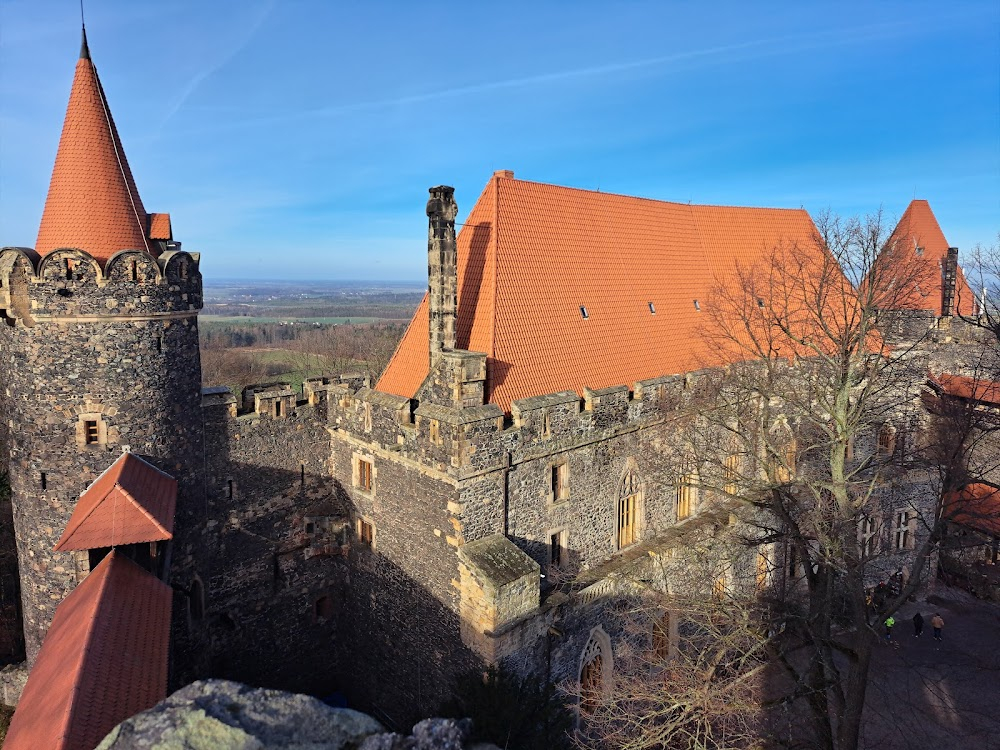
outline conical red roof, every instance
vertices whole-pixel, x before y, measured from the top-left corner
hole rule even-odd
[[[900,305],[901,309],[924,310],[932,311],[937,315],[943,314],[943,269],[949,245],[927,200],[914,199],[908,206],[891,236],[890,243],[902,242],[915,253],[920,252],[915,257],[921,258],[928,265],[927,282],[920,286]],[[956,286],[955,311],[962,315],[974,315],[976,307],[976,299],[959,266],[957,270]]]
[[[151,249],[146,235],[148,219],[137,190],[84,36],[81,56],[78,61],[52,176],[35,249],[41,256],[61,247],[72,247],[84,250],[103,263],[121,249]]]

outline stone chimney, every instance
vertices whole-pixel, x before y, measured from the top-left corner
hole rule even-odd
[[[957,260],[958,252],[958,248],[949,246],[943,267],[942,292],[942,317],[949,317],[954,315],[958,264]]]
[[[428,252],[429,302],[429,329],[430,365],[432,370],[440,359],[443,351],[453,350],[456,345],[457,277],[457,255],[455,225],[457,205],[454,199],[454,188],[447,186],[430,187],[426,211],[429,218]]]

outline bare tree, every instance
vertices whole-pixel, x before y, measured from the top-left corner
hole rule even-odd
[[[757,596],[768,580],[747,574],[747,549],[738,536],[729,532],[724,519],[710,516],[687,528],[685,538],[670,546],[661,546],[616,576],[622,602],[617,613],[624,635],[616,652],[614,673],[610,685],[582,684],[574,687],[583,716],[576,744],[585,747],[608,747],[622,750],[742,748],[757,746],[761,731],[759,719],[761,683],[769,641],[768,620]]]
[[[909,309],[915,292],[930,287],[936,270],[920,259],[906,243],[892,243],[880,212],[860,220],[821,215],[813,243],[776,247],[763,264],[736,269],[736,282],[718,286],[709,307],[711,322],[706,330],[716,361],[732,362],[722,383],[701,402],[689,441],[705,485],[743,505],[745,519],[756,527],[748,542],[778,545],[783,552],[785,634],[774,656],[783,669],[786,688],[777,702],[806,705],[817,746],[839,750],[857,748],[871,660],[881,624],[917,587],[943,532],[939,502],[922,507],[913,503],[913,496],[940,497],[946,488],[934,485],[919,450],[921,368],[911,346],[891,346],[880,332],[889,311]],[[897,550],[912,561],[910,579],[885,601],[873,603],[868,596],[871,579]],[[919,481],[924,492],[907,492]]]
[[[963,320],[992,332],[998,342],[1000,342],[1000,233],[998,233],[997,243],[989,247],[977,245],[972,249],[971,262],[966,270],[966,277],[973,294],[977,295],[977,315],[961,315]]]

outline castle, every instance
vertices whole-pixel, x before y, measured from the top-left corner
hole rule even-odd
[[[458,235],[453,189],[432,187],[427,205],[429,290],[378,384],[353,376],[307,380],[299,394],[283,383],[248,388],[238,396],[223,388],[202,388],[197,334],[203,289],[198,257],[173,239],[169,215],[145,212],[84,38],[36,247],[0,250],[0,381],[12,438],[10,466],[27,666],[36,662],[58,605],[107,560],[125,557],[171,588],[170,641],[170,682],[174,687],[207,675],[320,694],[336,689],[393,725],[434,712],[449,695],[457,675],[498,663],[550,683],[606,679],[613,668],[618,631],[608,615],[615,571],[718,522],[713,492],[698,485],[668,417],[692,398],[717,361],[698,335],[714,283],[782,242],[810,242],[816,229],[805,211],[676,204],[533,183],[495,172]],[[971,293],[926,201],[913,201],[899,228],[934,269],[936,284],[893,320],[896,340],[927,340],[910,384],[917,405],[927,372],[962,371],[956,312],[972,313]],[[887,507],[875,581],[906,567],[927,501],[910,494],[904,506]],[[728,586],[741,576],[794,577],[782,549],[748,550]],[[167,658],[164,641],[153,660]]]

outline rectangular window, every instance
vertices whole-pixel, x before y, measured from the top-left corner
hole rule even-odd
[[[550,533],[549,538],[549,566],[555,568],[561,568],[567,561],[567,547],[568,543],[567,532],[563,530]]]
[[[99,443],[99,435],[98,422],[95,420],[84,420],[84,440],[86,445],[91,445]]]
[[[568,499],[569,495],[568,478],[568,463],[564,462],[550,468],[550,486],[552,501],[557,502]]]
[[[138,279],[137,260],[130,260],[130,275],[131,281],[137,281]]]
[[[688,518],[691,515],[695,492],[694,483],[694,476],[691,474],[684,474],[678,481],[676,492],[677,518],[678,521]]]
[[[895,549],[900,550],[913,549],[915,540],[915,514],[909,511],[901,511],[896,514],[895,545]]]
[[[739,466],[739,456],[736,454],[731,454],[725,458],[723,468],[724,490],[727,495],[735,495],[738,488],[736,482]]]
[[[655,662],[663,662],[669,659],[670,655],[670,614],[668,612],[663,614],[660,618],[653,623],[652,640],[652,649]]]
[[[305,464],[300,462],[300,485],[304,487],[306,483],[306,477]]]
[[[162,352],[162,336],[158,335],[157,337],[156,335],[156,351],[158,352]]]
[[[725,599],[728,588],[726,573],[723,572],[717,576],[713,584],[713,590],[712,597],[714,601],[721,602]]]
[[[543,414],[543,437],[551,437],[551,418],[548,410],[545,410]]]
[[[431,419],[429,422],[429,433],[431,442],[435,444],[441,444],[440,429],[440,425],[439,421],[435,419]]]
[[[274,416],[279,419],[282,415],[282,402],[280,399],[276,399],[274,405]]]
[[[859,539],[863,558],[870,558],[878,552],[878,543],[877,530],[878,526],[876,517],[866,516],[861,519],[859,526]]]
[[[360,542],[370,547],[374,545],[374,524],[364,519],[358,519],[358,537]]]
[[[227,494],[227,499],[233,499],[234,495],[234,480],[228,478],[226,490]]]
[[[46,472],[40,472],[40,485],[42,490],[47,490],[47,477]]]
[[[889,425],[883,425],[878,432],[878,454],[882,456],[890,456],[895,452],[896,442],[896,430]]]
[[[367,492],[371,492],[373,484],[373,470],[372,463],[362,459],[358,459],[358,472],[357,487]]]
[[[762,547],[757,550],[755,578],[757,591],[762,591],[768,586],[770,575],[770,560],[767,548]]]

